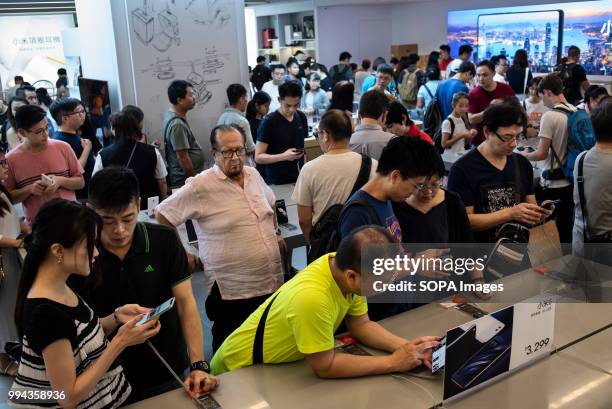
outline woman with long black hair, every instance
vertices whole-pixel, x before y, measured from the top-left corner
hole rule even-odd
[[[136,326],[148,309],[132,304],[119,307],[114,314],[99,319],[85,302],[67,285],[70,275],[88,276],[98,252],[96,246],[102,227],[102,221],[93,210],[84,205],[60,199],[55,199],[43,205],[32,224],[32,233],[26,239],[27,254],[17,295],[15,321],[22,340],[22,352],[17,377],[13,385],[11,403],[18,407],[24,407],[115,408],[125,402],[131,391],[121,366],[114,361],[126,347],[142,343],[159,332],[160,324],[156,319]],[[44,396],[56,405],[19,398],[23,391],[39,392],[52,391]],[[120,327],[111,342],[105,337]]]

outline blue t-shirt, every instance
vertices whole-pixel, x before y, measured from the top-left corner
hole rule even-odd
[[[78,159],[81,155],[83,151],[83,148],[81,144],[81,138],[79,135],[67,133],[57,130],[54,135],[54,139],[66,142],[70,145]],[[77,199],[87,199],[88,195],[88,184],[91,177],[95,162],[93,149],[91,149],[84,168],[84,173],[83,175],[85,182],[84,188],[75,192]]]
[[[438,98],[440,105],[441,114],[442,118],[446,118],[453,112],[452,105],[452,98],[456,93],[461,92],[470,93],[468,88],[463,81],[455,79],[450,79],[440,83],[437,90]]]
[[[375,74],[373,74],[364,79],[362,86],[362,94],[366,92],[372,87],[376,84],[376,78]],[[392,95],[396,95],[397,91],[396,92],[397,86],[395,81],[394,79],[388,84],[387,89]]]
[[[509,155],[503,171],[496,168],[475,148],[465,154],[453,164],[450,170],[448,180],[448,190],[453,191],[459,194],[466,207],[473,206],[475,214],[483,214],[492,213],[503,209],[512,207],[517,204],[515,196],[516,188],[515,160]],[[533,178],[533,169],[531,163],[521,155],[513,154],[517,159],[520,167],[521,201],[525,202],[525,196],[534,195]],[[473,233],[477,243],[489,243],[494,242],[496,228]]]
[[[384,202],[377,199],[360,189],[351,196],[345,205],[339,220],[340,232],[341,238],[345,237],[353,230],[361,226],[375,224],[387,228],[397,242],[402,242],[402,232],[398,220],[394,214],[391,201]],[[370,206],[370,210],[363,205],[357,204],[351,206],[347,208],[348,204],[357,200],[367,202]],[[373,219],[372,210],[378,215],[378,220]]]

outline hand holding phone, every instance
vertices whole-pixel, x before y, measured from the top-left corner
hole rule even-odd
[[[45,174],[41,174],[41,181],[44,186],[47,187],[51,186],[54,182],[54,181],[52,178]]]
[[[175,301],[175,297],[173,297],[168,300],[147,313],[143,317],[143,318],[136,323],[136,327],[142,325],[152,320],[156,319],[164,313],[171,309],[173,306]]]
[[[553,211],[555,207],[561,203],[561,200],[559,199],[557,200],[546,200],[543,202],[542,202],[540,206],[541,208],[551,212]]]

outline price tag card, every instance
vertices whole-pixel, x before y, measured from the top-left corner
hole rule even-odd
[[[552,350],[554,342],[555,303],[552,297],[532,303],[522,303],[514,305],[514,321],[512,337],[512,351],[509,370],[512,370],[525,364],[528,362],[549,354]]]

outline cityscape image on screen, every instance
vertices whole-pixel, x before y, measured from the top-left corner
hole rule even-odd
[[[480,60],[504,53],[508,56],[510,64],[515,51],[522,48],[528,51],[530,63],[535,71],[549,72],[558,62],[557,55],[566,56],[569,46],[576,45],[581,49],[580,62],[591,75],[612,75],[612,1],[605,0],[515,7],[454,11],[448,12],[448,39],[452,55],[456,57],[460,44],[471,44],[474,48],[473,60]]]

